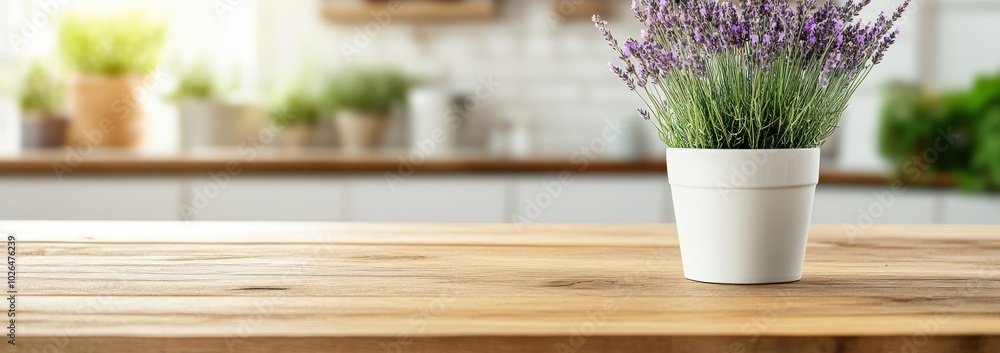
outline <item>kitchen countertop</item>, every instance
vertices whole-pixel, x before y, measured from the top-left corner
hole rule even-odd
[[[360,153],[348,153],[338,150],[308,149],[272,149],[258,150],[233,148],[169,153],[134,152],[115,150],[93,150],[88,153],[70,153],[64,150],[46,150],[25,152],[17,155],[0,155],[0,174],[45,173],[69,172],[76,173],[162,174],[219,172],[237,168],[241,173],[402,173],[411,170],[418,174],[467,173],[555,173],[561,172],[613,174],[620,173],[638,173],[665,174],[666,164],[662,158],[647,158],[631,160],[619,160],[600,158],[591,159],[584,155],[572,156],[538,156],[531,158],[513,158],[481,153],[467,153],[439,155],[429,158],[410,158],[410,151],[403,150]],[[824,166],[820,176],[820,182],[826,184],[867,185],[886,185],[894,179],[883,173],[867,171],[846,171]],[[938,177],[924,186],[947,187],[953,185],[948,177]]]
[[[493,225],[321,223],[45,222],[1,222],[0,231],[17,234],[17,343],[10,352],[350,352],[689,352],[878,352],[981,353],[1000,351],[1000,227],[936,226],[872,226],[855,235],[844,225],[812,226],[803,279],[796,283],[755,286],[711,285],[683,279],[674,225]]]

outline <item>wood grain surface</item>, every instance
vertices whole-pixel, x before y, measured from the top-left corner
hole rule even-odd
[[[1000,227],[922,226],[812,226],[803,281],[788,284],[757,286],[711,285],[683,279],[674,225],[455,225],[332,223],[0,222],[0,232],[17,234],[17,346],[6,346],[4,351],[25,352],[591,352],[891,352],[1000,353]]]

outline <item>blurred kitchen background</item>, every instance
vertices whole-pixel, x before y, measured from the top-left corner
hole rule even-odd
[[[629,1],[595,0],[1,0],[0,5],[0,205],[0,219],[401,221],[551,223],[650,223],[674,221],[662,146],[653,129],[633,113],[643,103],[606,69],[613,55],[589,20],[595,12],[607,17],[615,33],[638,35],[640,25],[630,16]],[[917,0],[902,23],[902,38],[862,86],[844,116],[839,133],[823,147],[824,163],[813,216],[815,223],[846,223],[860,230],[873,223],[1000,224],[1000,91],[1000,0]],[[879,0],[865,16],[869,18],[898,4]]]

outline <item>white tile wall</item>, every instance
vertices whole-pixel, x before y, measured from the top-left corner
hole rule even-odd
[[[851,100],[841,119],[838,137],[842,140],[838,142],[839,156],[837,167],[850,170],[880,170],[885,169],[885,162],[878,152],[878,133],[882,100],[884,95],[880,90],[872,89],[860,89]]]
[[[972,83],[976,74],[995,73],[1000,69],[1000,46],[996,45],[997,41],[996,36],[1000,31],[1000,1],[957,1],[953,2],[943,1],[940,22],[940,49],[936,51],[938,63],[936,82],[946,87],[965,87]]]

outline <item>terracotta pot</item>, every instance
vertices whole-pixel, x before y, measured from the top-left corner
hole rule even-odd
[[[69,122],[65,117],[36,113],[24,113],[21,125],[21,143],[23,148],[50,148],[63,146],[66,142],[66,135]]]
[[[298,124],[300,125],[296,125],[286,126],[282,128],[279,139],[282,147],[299,148],[304,148],[309,147],[313,144],[315,137],[315,127]]]
[[[96,147],[136,147],[142,143],[145,133],[145,116],[140,98],[144,95],[143,78],[135,75],[111,76],[80,74],[72,78],[69,90],[69,103],[71,118],[67,138],[69,145],[79,147],[91,146]]]
[[[340,111],[335,118],[338,132],[343,147],[349,150],[359,150],[375,148],[380,146],[383,138],[388,121],[388,117],[350,111]]]

